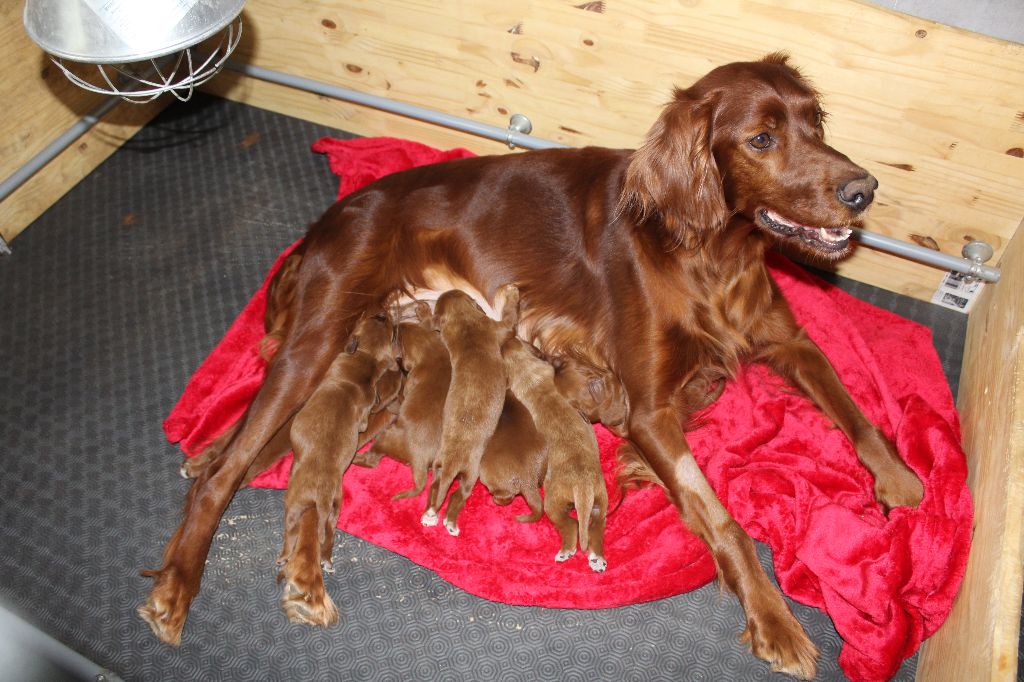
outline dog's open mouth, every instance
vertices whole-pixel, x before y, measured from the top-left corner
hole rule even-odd
[[[767,209],[761,209],[758,214],[758,223],[775,233],[786,238],[800,241],[814,249],[829,252],[842,252],[848,247],[852,229],[845,227],[812,227],[795,222]]]

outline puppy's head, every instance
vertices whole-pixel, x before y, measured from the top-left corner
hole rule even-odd
[[[593,422],[600,422],[618,435],[624,435],[628,411],[628,400],[624,387],[611,371],[571,357],[559,357],[552,360],[555,371],[555,384],[561,394],[577,409]]]
[[[394,327],[389,315],[381,311],[374,314],[364,315],[357,323],[345,347],[345,353],[352,354],[360,351],[373,357],[382,370],[397,368],[392,345],[394,333]]]
[[[464,325],[477,322],[487,316],[471,296],[460,290],[453,289],[445,292],[438,297],[434,307],[433,326],[435,330],[441,331],[448,327],[458,325]]]
[[[446,352],[437,333],[427,324],[416,322],[405,322],[399,325],[397,335],[397,355],[403,369],[407,372],[411,372],[420,364],[434,355]]]

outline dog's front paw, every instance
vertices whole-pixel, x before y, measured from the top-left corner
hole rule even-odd
[[[444,521],[444,525],[450,535],[454,536],[458,536],[460,534],[460,530],[457,524],[455,522],[447,520]]]
[[[439,517],[437,511],[432,509],[427,509],[421,517],[421,525],[431,527],[437,525],[439,521]]]
[[[904,466],[893,466],[888,469],[885,475],[877,475],[874,487],[874,493],[877,501],[888,510],[900,506],[917,507],[923,498],[924,490],[922,483],[910,469]]]
[[[816,675],[816,662],[818,651],[792,613],[783,605],[783,610],[763,615],[759,618],[752,618],[748,615],[746,630],[740,635],[740,639],[749,644],[753,655],[767,662],[771,667],[772,671],[785,673],[799,679],[812,680]]]
[[[174,569],[166,569],[159,572],[152,572],[156,580],[146,603],[138,608],[137,612],[149,625],[156,636],[165,643],[176,646],[180,644],[182,633],[192,595]]]
[[[566,561],[570,558],[575,555],[575,550],[560,550],[555,557],[555,561],[560,563]]]
[[[605,571],[607,567],[607,562],[605,558],[596,554],[591,552],[589,556],[589,565],[592,570],[599,573]]]

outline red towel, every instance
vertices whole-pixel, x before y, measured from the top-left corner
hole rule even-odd
[[[787,596],[827,611],[845,642],[839,659],[843,669],[854,680],[886,680],[946,618],[964,572],[970,542],[972,511],[956,410],[927,328],[855,299],[812,276],[780,256],[771,255],[769,267],[799,321],[827,355],[860,408],[895,442],[900,453],[924,482],[925,498],[918,509],[898,508],[886,518],[873,499],[872,480],[846,439],[821,413],[763,366],[749,365],[705,413],[702,427],[687,435],[700,465],[725,506],[753,537],[772,546],[776,577]],[[660,488],[632,492],[608,521],[606,537],[607,572],[595,575],[581,554],[562,565],[553,561],[560,540],[548,520],[522,525],[511,518],[528,510],[520,498],[508,507],[496,507],[482,488],[473,493],[460,518],[461,536],[451,538],[442,526],[424,528],[419,522],[426,495],[392,503],[390,495],[411,485],[408,470],[386,458],[376,470],[351,467],[344,477],[344,503],[337,527],[405,556],[476,596],[512,604],[581,608],[603,608],[663,598],[701,586],[714,577],[714,564],[702,543],[686,530]],[[168,439],[193,456],[241,416],[262,382],[265,366],[257,351],[265,302],[266,281],[197,371],[164,424]],[[411,142],[384,138],[341,141],[324,138],[312,148],[329,155],[332,168],[342,177],[340,197],[384,174],[414,165],[471,155],[465,150],[442,152]],[[253,486],[286,488],[290,455],[255,479]],[[611,484],[617,438],[596,426],[606,476]]]

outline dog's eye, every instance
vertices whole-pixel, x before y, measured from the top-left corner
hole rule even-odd
[[[755,149],[760,150],[765,150],[773,146],[775,141],[769,133],[763,132],[748,140],[748,144]]]

